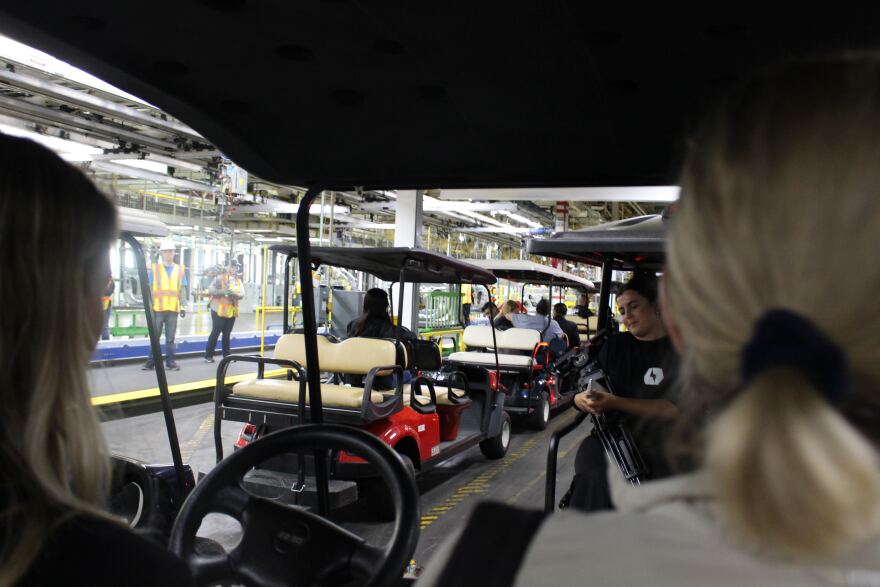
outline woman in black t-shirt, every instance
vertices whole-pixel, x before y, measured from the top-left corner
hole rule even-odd
[[[356,337],[390,339],[396,339],[396,328],[389,314],[389,301],[388,294],[380,288],[372,288],[366,292],[363,303],[363,308],[361,316],[349,322],[346,329],[347,333],[347,338]],[[372,383],[375,389],[389,389],[394,387],[394,376],[377,376]],[[363,377],[355,375],[347,375],[343,378],[347,384],[363,386]],[[413,332],[405,327],[401,327],[401,340],[418,340]],[[404,372],[404,383],[408,383],[410,379],[410,373]]]
[[[635,277],[624,285],[617,297],[619,314],[628,332],[610,337],[599,350],[598,361],[614,386],[615,396],[594,383],[590,397],[584,392],[575,396],[575,408],[587,412],[621,418],[632,434],[636,444],[650,471],[651,478],[666,476],[669,472],[662,446],[668,424],[678,413],[678,408],[666,396],[676,369],[677,359],[659,314],[656,280],[643,277]],[[606,456],[597,436],[589,435],[578,450],[570,499],[570,506],[589,511],[613,508],[608,487]]]

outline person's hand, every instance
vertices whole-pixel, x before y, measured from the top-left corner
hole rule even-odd
[[[182,308],[181,308],[179,312],[179,317],[181,318],[185,318],[186,314],[186,310]]]
[[[603,412],[615,409],[615,396],[609,393],[598,384],[593,383],[591,391],[577,394],[574,399],[576,407],[581,411],[596,415],[602,414]]]

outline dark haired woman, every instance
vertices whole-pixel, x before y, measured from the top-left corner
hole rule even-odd
[[[346,329],[348,337],[387,338],[395,338],[395,327],[389,314],[389,299],[387,294],[383,289],[373,288],[366,292],[364,297],[361,316],[349,323]]]
[[[678,409],[666,396],[677,366],[677,358],[660,316],[656,279],[636,276],[623,286],[617,296],[618,312],[627,332],[610,337],[599,350],[598,361],[614,386],[615,396],[594,383],[589,397],[585,391],[575,396],[575,406],[582,411],[620,419],[631,431],[637,446],[649,469],[651,479],[669,475],[669,469],[662,448],[668,422],[678,414]],[[587,437],[578,450],[575,465],[575,474],[568,498],[571,507],[589,511],[613,508],[608,482],[606,457],[599,438],[594,434]]]
[[[346,329],[348,338],[353,337],[396,339],[396,327],[393,323],[389,311],[389,301],[388,294],[380,288],[372,288],[366,292],[364,297],[361,316],[349,323]],[[380,388],[390,388],[394,386],[394,378],[390,377],[375,377],[374,386]],[[401,326],[401,340],[415,340],[418,338],[408,329]],[[346,376],[346,383],[360,384],[362,379],[358,376]],[[408,383],[411,375],[405,370],[404,375],[404,383]]]

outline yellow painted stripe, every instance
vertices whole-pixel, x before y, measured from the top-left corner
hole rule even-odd
[[[98,406],[150,398],[159,396],[159,387],[93,397],[91,401],[93,406]],[[197,390],[214,388],[216,382],[215,378],[179,384],[169,386],[169,394],[177,394]],[[245,374],[226,377],[226,383],[235,383],[257,377],[255,372]],[[284,375],[287,370],[283,369],[265,371],[264,377],[275,377]]]

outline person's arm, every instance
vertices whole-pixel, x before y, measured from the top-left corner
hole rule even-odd
[[[589,397],[586,391],[575,395],[575,405],[582,411],[597,415],[609,411],[618,411],[641,417],[674,418],[680,414],[678,407],[667,399],[639,399],[625,397],[608,393],[601,385],[594,382]]]
[[[236,280],[231,283],[229,289],[229,293],[233,297],[240,299],[244,298],[243,287],[243,282],[240,280]]]
[[[188,281],[186,269],[183,265],[180,266],[182,275],[181,280],[181,287],[179,292],[180,304],[182,308],[186,301],[186,297],[184,293],[188,288]]]
[[[212,281],[208,288],[208,294],[212,296],[219,296],[224,294],[221,288],[221,280],[220,276],[216,276]]]

